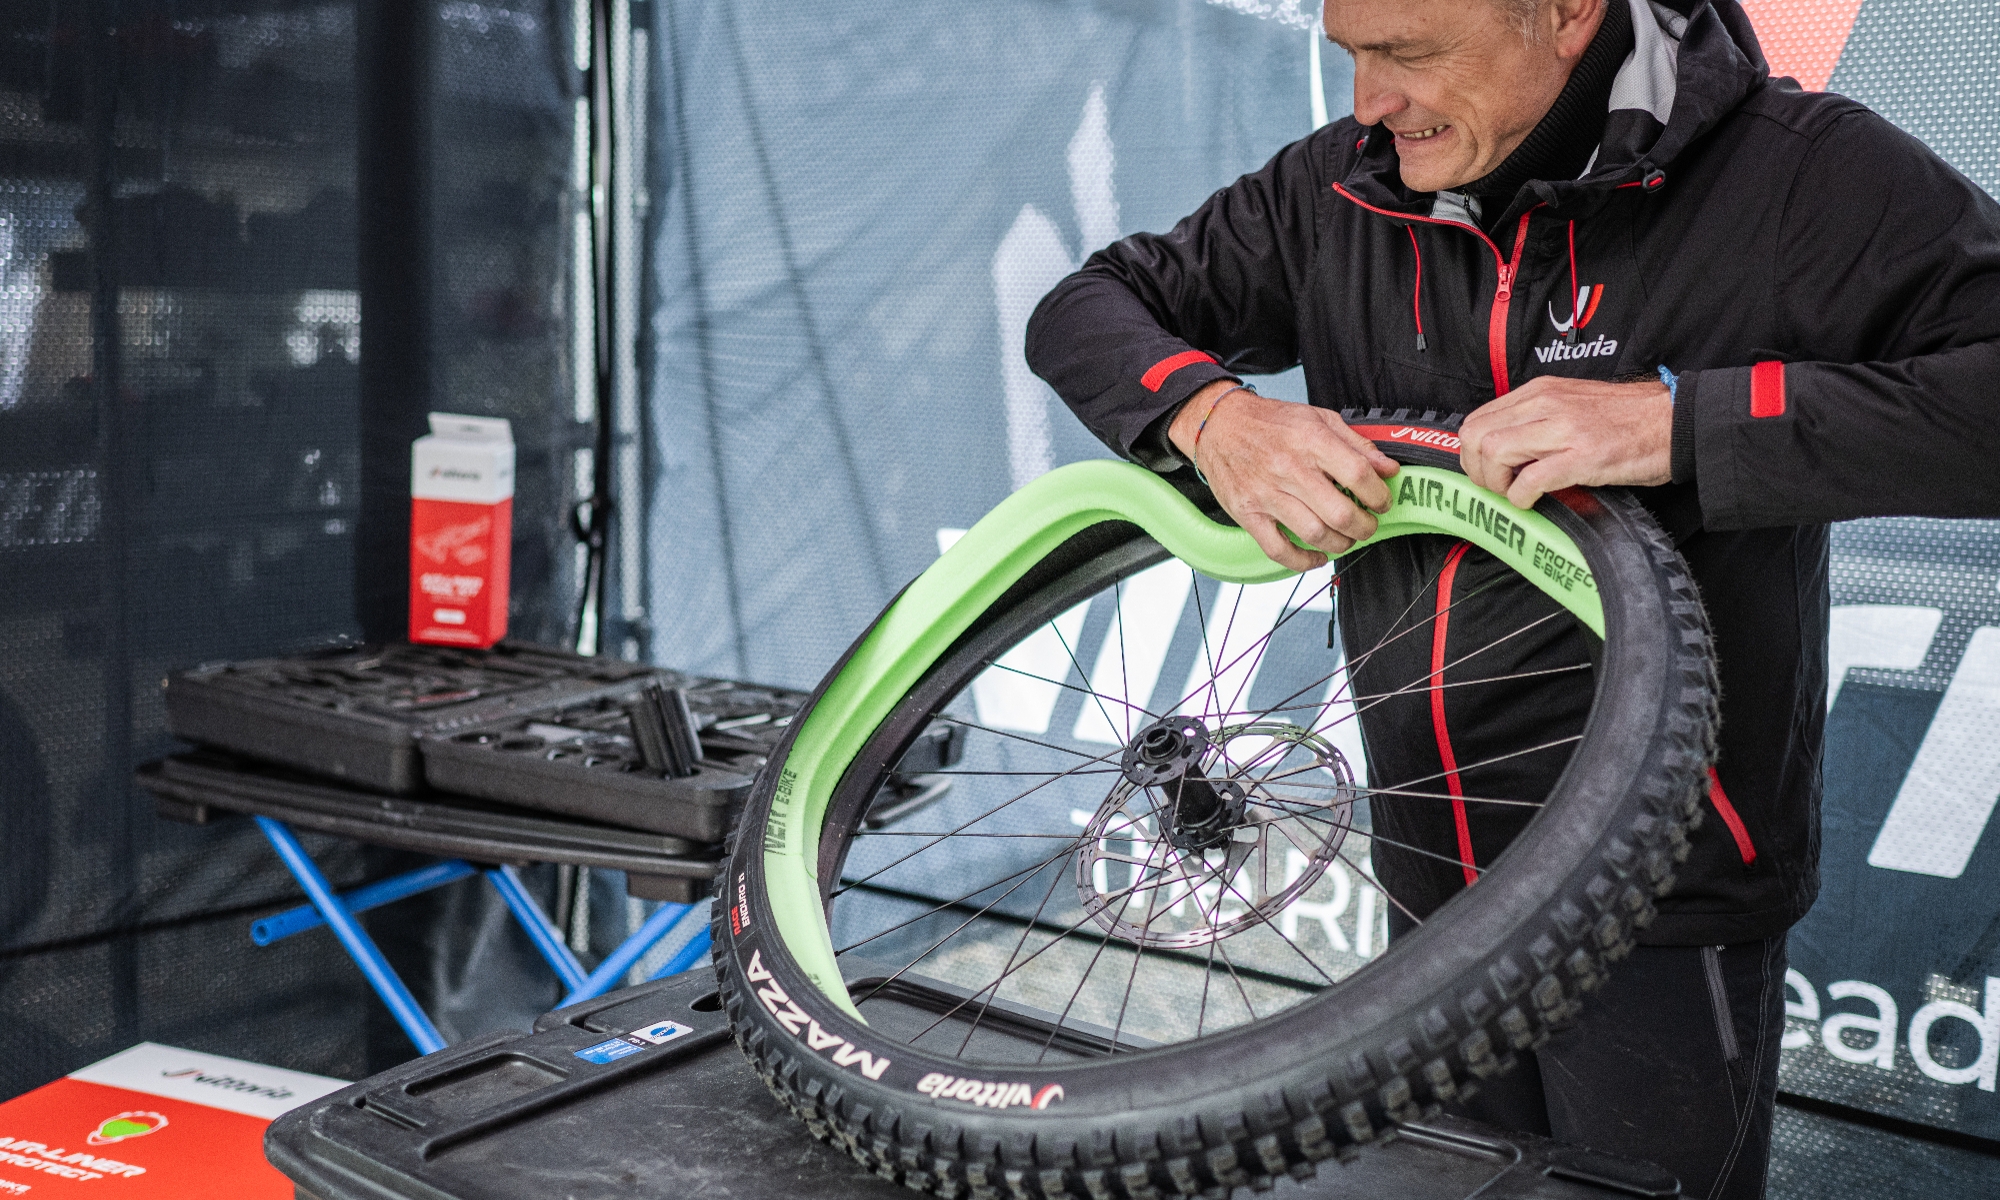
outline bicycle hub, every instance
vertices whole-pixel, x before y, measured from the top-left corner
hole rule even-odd
[[[1196,717],[1167,717],[1141,730],[1127,747],[1121,764],[1125,777],[1136,786],[1159,788],[1166,796],[1173,817],[1168,840],[1179,850],[1197,852],[1226,843],[1246,812],[1247,794],[1235,781],[1212,781],[1203,774],[1200,764],[1210,745],[1207,728]]]

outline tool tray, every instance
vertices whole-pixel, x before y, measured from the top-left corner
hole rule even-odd
[[[420,746],[427,778],[437,788],[708,842],[721,841],[763,763],[807,697],[801,692],[685,677],[662,671],[647,678],[682,687],[698,726],[702,758],[685,779],[648,771],[635,741],[628,706],[634,689],[627,688],[529,715],[516,715],[455,730],[426,733]]]
[[[347,648],[296,657],[204,666],[170,676],[165,686],[169,730],[186,741],[393,795],[418,796],[431,789],[707,843],[723,841],[757,774],[808,696],[802,692],[711,679],[527,645],[502,643],[487,651],[411,645]],[[959,760],[964,730],[940,721],[919,738],[878,802],[872,820],[892,820],[942,796],[949,780],[926,775]],[[679,772],[648,760],[634,731],[634,708],[677,690],[676,711],[689,728]]]
[[[398,644],[340,648],[300,656],[206,665],[171,675],[164,681],[167,727],[176,737],[394,794],[415,794],[426,782],[417,739],[422,735],[446,736],[469,727],[580,704],[638,687],[659,674],[650,668],[613,659],[583,657],[548,648],[504,642],[488,650]]]

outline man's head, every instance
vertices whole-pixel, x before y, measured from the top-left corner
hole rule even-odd
[[[1627,0],[1324,0],[1325,34],[1354,57],[1354,113],[1363,125],[1385,124],[1395,135],[1404,185],[1417,192],[1461,187],[1489,173],[1517,147],[1551,107],[1600,26],[1607,5]]]

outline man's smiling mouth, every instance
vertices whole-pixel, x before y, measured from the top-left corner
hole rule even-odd
[[[1449,125],[1439,125],[1427,129],[1405,132],[1399,131],[1395,134],[1399,139],[1410,140],[1423,140],[1433,137],[1449,128]]]

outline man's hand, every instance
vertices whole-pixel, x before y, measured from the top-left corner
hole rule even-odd
[[[1183,458],[1196,463],[1224,508],[1274,561],[1299,571],[1312,570],[1376,531],[1375,513],[1388,508],[1391,494],[1382,480],[1395,474],[1399,466],[1328,410],[1262,397],[1247,391],[1231,392],[1210,410],[1216,396],[1235,386],[1226,380],[1207,385],[1184,406],[1169,428],[1169,436]],[[1301,548],[1285,536],[1285,529],[1325,554]]]
[[[1472,412],[1461,425],[1461,459],[1466,474],[1474,483],[1505,495],[1516,508],[1530,509],[1544,494],[1572,486],[1654,486],[1671,481],[1672,402],[1666,385],[1656,382],[1621,384],[1543,376]]]

